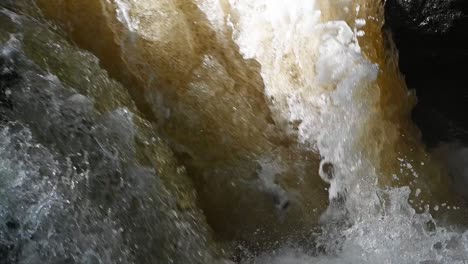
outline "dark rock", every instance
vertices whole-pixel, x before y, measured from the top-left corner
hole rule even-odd
[[[468,71],[468,1],[464,0],[386,0],[385,7],[386,28],[391,31],[394,41],[399,51],[399,62],[401,71],[406,77],[406,81],[410,89],[415,89],[418,99],[418,103],[413,112],[413,119],[422,131],[424,141],[430,146],[435,146],[439,141],[458,140],[468,142],[468,119],[465,114],[468,109],[468,87],[466,75]]]

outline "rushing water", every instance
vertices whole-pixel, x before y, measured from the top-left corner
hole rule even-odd
[[[433,154],[426,151],[409,116],[416,98],[406,87],[397,67],[395,50],[382,28],[384,22],[380,1],[250,0],[23,0],[4,2],[0,14],[0,263],[213,263],[234,261],[241,263],[468,263],[468,235],[464,231],[466,215],[460,187],[463,183],[465,150],[452,144],[443,144]]]
[[[58,35],[35,21],[3,9],[0,10],[1,30],[0,60],[2,69],[1,96],[1,174],[0,239],[2,263],[144,263],[157,259],[163,262],[210,262],[210,247],[206,245],[210,239],[201,212],[194,205],[194,193],[186,178],[184,169],[175,162],[171,152],[148,123],[141,119],[126,91],[98,67],[96,58],[71,46]]]

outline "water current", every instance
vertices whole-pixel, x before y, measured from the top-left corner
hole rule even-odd
[[[468,263],[468,244],[466,196],[466,150],[456,142],[445,142],[430,151],[421,141],[420,132],[409,116],[418,96],[407,88],[398,68],[397,52],[384,26],[382,2],[377,0],[82,0],[3,0],[0,6],[0,263],[403,263]]]

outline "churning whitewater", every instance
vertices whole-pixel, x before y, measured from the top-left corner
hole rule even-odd
[[[409,117],[417,95],[407,88],[398,68],[397,55],[390,38],[384,30],[383,3],[377,0],[83,0],[7,0],[0,3],[0,263],[295,263],[468,263],[468,234],[466,230],[466,209],[463,194],[465,149],[442,143],[434,152],[428,151],[420,139],[420,133]]]

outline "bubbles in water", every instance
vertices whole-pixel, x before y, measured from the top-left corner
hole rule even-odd
[[[320,177],[329,184],[329,206],[322,216],[319,234],[301,234],[305,241],[284,242],[289,236],[281,234],[271,248],[279,249],[255,256],[241,250],[246,262],[266,263],[463,263],[467,261],[466,233],[455,228],[444,228],[427,212],[417,213],[408,201],[414,198],[418,208],[439,210],[454,207],[444,202],[434,206],[425,202],[427,190],[423,177],[437,186],[438,181],[420,173],[419,164],[432,168],[421,160],[411,158],[412,144],[405,133],[410,97],[405,89],[382,87],[382,73],[388,65],[373,62],[373,47],[360,46],[359,39],[372,37],[374,33],[367,31],[372,16],[363,16],[360,1],[300,1],[240,0],[154,1],[116,0],[99,2],[103,11],[84,0],[82,8],[88,12],[64,13],[71,16],[93,14],[101,26],[108,29],[106,45],[114,45],[112,56],[95,48],[108,65],[118,65],[117,76],[130,75],[137,81],[168,139],[197,174],[193,177],[214,227],[227,233],[244,233],[236,237],[255,239],[258,234],[274,237],[284,229],[291,232],[315,225],[316,211],[324,202],[316,192]],[[209,239],[202,217],[194,205],[195,196],[189,191],[179,195],[180,182],[172,182],[165,172],[174,177],[185,172],[179,165],[175,171],[159,168],[171,160],[160,147],[156,151],[140,147],[153,142],[140,129],[153,127],[139,119],[133,106],[125,96],[108,99],[108,93],[115,86],[89,84],[83,89],[81,75],[61,71],[64,61],[78,64],[82,56],[74,59],[62,54],[58,59],[36,58],[36,63],[55,68],[56,75],[42,71],[29,60],[14,54],[42,47],[39,42],[21,47],[21,28],[4,46],[6,65],[21,65],[21,90],[10,89],[18,79],[5,67],[8,89],[2,89],[0,94],[6,117],[20,119],[33,145],[38,144],[50,153],[50,162],[59,167],[53,172],[60,176],[59,187],[51,192],[40,189],[36,193],[53,193],[27,211],[36,218],[53,219],[51,224],[40,222],[30,230],[39,230],[40,242],[25,242],[24,256],[34,256],[35,248],[43,246],[60,257],[71,256],[76,261],[147,261],[153,258],[182,263],[189,261],[207,261]],[[84,46],[96,44],[79,22],[73,29]],[[451,161],[458,172],[463,171],[464,150],[450,151],[460,158]],[[12,218],[4,218],[7,231],[22,229],[22,222]],[[21,171],[11,184],[21,187],[24,179],[34,179],[28,174]],[[63,43],[52,43],[54,54],[62,52]],[[320,166],[311,161],[313,151],[321,156]],[[61,226],[58,219],[68,219],[74,224]],[[413,187],[385,187],[389,182]],[[286,215],[300,206],[300,214],[289,214],[290,223]],[[269,226],[270,222],[275,222],[274,228],[259,229],[259,225]],[[400,171],[386,175],[387,166]],[[51,4],[48,11],[64,11]],[[73,24],[72,20],[65,14],[64,24]],[[156,152],[159,166],[151,166]],[[14,23],[21,24],[24,19],[16,17]],[[91,218],[95,225],[83,224]],[[78,237],[77,241],[67,241],[68,237]],[[269,207],[274,207],[276,215],[272,216]],[[8,156],[4,167],[11,166]],[[62,233],[56,232],[55,226],[62,228]],[[248,226],[246,217],[255,224]]]
[[[168,263],[185,263],[189,262],[216,263],[216,251],[210,241],[208,230],[201,213],[194,205],[195,198],[189,181],[174,161],[171,151],[162,143],[149,124],[140,118],[128,95],[121,85],[110,79],[98,65],[94,57],[75,48],[38,22],[18,15],[15,24],[0,24],[0,32],[10,32],[7,39],[0,38],[0,117],[0,262],[15,263],[150,263],[155,259]],[[0,8],[0,21],[9,21],[9,11]]]
[[[347,228],[343,228],[339,231],[335,228],[324,233],[319,241],[327,241],[323,245],[316,244],[316,248],[323,246],[334,251],[328,251],[327,255],[318,254],[316,250],[291,248],[285,248],[274,253],[269,253],[255,259],[255,263],[292,263],[297,264],[320,263],[425,263],[466,263],[468,259],[468,232],[454,229],[450,230],[437,225],[429,213],[417,214],[408,203],[408,199],[410,191],[408,188],[396,188],[388,191],[380,191],[381,207],[378,214],[359,219]],[[330,244],[330,241],[335,241],[335,237],[339,237],[337,244]],[[252,263],[248,261],[244,263]]]

